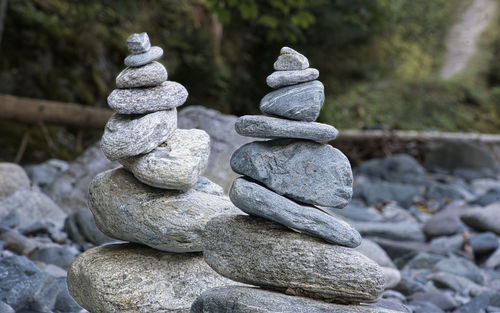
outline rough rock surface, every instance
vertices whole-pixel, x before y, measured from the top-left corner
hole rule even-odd
[[[94,313],[120,312],[127,313],[176,312],[188,312],[192,303],[197,296],[207,289],[226,285],[232,283],[210,269],[203,260],[202,254],[179,254],[158,251],[144,246],[133,244],[114,244],[94,248],[78,256],[72,264],[68,272],[68,286],[71,294],[84,308]]]
[[[235,125],[236,132],[243,136],[251,137],[268,138],[272,139],[277,138],[289,138],[306,139],[320,141],[329,141],[335,139],[338,134],[338,130],[334,127],[330,125],[312,122],[307,122],[288,120],[273,117],[258,115],[247,115],[239,118]]]
[[[0,199],[7,197],[15,192],[20,189],[28,189],[30,186],[30,181],[26,173],[23,168],[16,164],[12,163],[0,162]]]
[[[369,305],[345,305],[330,303],[302,297],[298,297],[256,288],[237,286],[227,286],[210,289],[204,292],[196,299],[191,308],[191,313],[204,313],[208,312],[213,313],[301,313],[305,312],[312,313],[396,313],[396,311],[381,308]]]
[[[285,86],[294,85],[300,83],[311,81],[317,79],[319,76],[319,70],[312,68],[306,68],[308,69],[300,70],[280,71],[276,71],[271,74],[266,78],[266,82],[269,87],[274,88],[279,88]]]
[[[116,114],[112,116],[106,125],[101,142],[101,148],[106,157],[111,160],[117,160],[123,158],[150,152],[168,139],[173,133],[177,127],[177,113],[175,109],[160,111],[144,115],[128,115]]]
[[[166,68],[160,63],[155,61],[141,67],[128,67],[121,72],[116,78],[116,84],[117,88],[127,88],[150,87],[159,86],[168,79],[168,74]]]
[[[194,186],[202,173],[206,168],[208,163],[210,148],[210,137],[205,131],[196,129],[186,130],[176,129],[170,138],[148,154],[118,160],[122,165],[134,174],[137,179],[146,184],[155,187],[167,189],[186,190]]]
[[[159,47],[156,46],[152,46],[148,51],[142,53],[136,54],[132,54],[126,57],[123,63],[127,66],[138,67],[149,63],[160,58],[163,54],[163,49]]]
[[[146,32],[141,32],[143,33],[135,33],[130,36],[127,40],[127,47],[130,52],[136,54],[143,53],[149,51],[151,47],[151,43],[150,42],[149,37]]]
[[[187,99],[188,93],[184,86],[176,82],[170,81],[166,81],[158,86],[146,88],[140,88],[118,89],[113,90],[107,99],[109,107],[120,114],[142,114],[175,108],[182,105]]]
[[[106,234],[117,239],[144,244],[159,250],[174,252],[187,252],[202,251],[201,237],[204,232],[205,224],[212,218],[223,213],[239,213],[227,198],[214,194],[207,185],[203,183],[186,192],[153,188],[141,183],[130,173],[122,168],[104,172],[96,176],[90,187],[89,194],[89,205],[94,215],[97,226]]]
[[[384,287],[384,278],[381,268],[374,262],[360,253],[352,249],[325,243],[318,239],[291,231],[281,225],[256,217],[238,215],[234,216],[223,215],[213,219],[206,225],[204,240],[204,256],[207,263],[220,274],[236,281],[269,288],[301,292],[314,295],[322,298],[347,302],[375,302],[380,296]]]
[[[295,120],[311,122],[317,119],[324,101],[324,87],[322,83],[317,80],[313,81],[286,87],[275,90],[263,97],[260,103],[260,110],[265,113]]]
[[[352,173],[349,161],[344,154],[332,146],[309,141],[284,139],[248,143],[234,152],[230,162],[232,169],[236,172],[250,177],[262,183],[279,194],[292,199],[306,203],[329,207],[342,208],[350,201],[352,194]]]
[[[292,49],[288,47],[283,47],[280,51],[280,55],[277,60],[274,64],[274,69],[278,71],[301,70],[305,69],[309,67],[309,63],[307,58],[303,55]]]
[[[331,243],[349,247],[357,247],[361,242],[361,237],[359,233],[346,222],[336,218],[314,207],[300,205],[284,197],[279,195],[260,185],[242,178],[238,178],[234,182],[229,194],[231,201],[240,209],[246,213],[279,223],[294,230],[313,236],[321,238]]]

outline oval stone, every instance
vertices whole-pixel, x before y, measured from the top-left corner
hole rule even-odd
[[[213,219],[207,223],[204,237],[204,256],[207,263],[220,274],[235,281],[268,288],[308,295],[327,300],[349,302],[375,302],[380,296],[383,291],[385,282],[382,270],[376,263],[360,253],[352,249],[326,243],[316,238],[294,232],[278,224],[257,217],[237,215],[224,215]]]
[[[306,68],[308,69],[300,70],[278,71],[274,72],[267,77],[266,80],[267,85],[272,88],[279,88],[285,86],[294,85],[300,83],[311,81],[317,79],[319,76],[319,70],[312,68]]]
[[[350,164],[346,156],[339,150],[329,145],[303,140],[280,139],[248,143],[234,152],[230,162],[232,169],[237,173],[248,176],[260,182],[279,194],[298,201],[315,205],[338,208],[342,208],[348,204],[352,195],[352,184],[353,178]]]
[[[119,74],[116,79],[116,86],[119,88],[127,88],[150,87],[159,86],[168,79],[168,75],[167,71],[164,66],[160,63],[155,61],[141,67],[128,67]]]
[[[141,53],[136,54],[132,54],[128,56],[124,59],[124,64],[127,66],[138,67],[149,63],[160,58],[163,54],[163,49],[159,47],[155,46],[152,46],[148,51]]]

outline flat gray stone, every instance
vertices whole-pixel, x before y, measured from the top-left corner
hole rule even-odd
[[[286,290],[290,293],[299,294],[335,301],[352,302],[374,302],[381,296],[384,286],[384,277],[381,269],[376,263],[353,249],[326,243],[319,239],[294,232],[281,225],[257,217],[237,215],[224,215],[213,219],[206,224],[204,239],[204,256],[207,263],[220,274],[235,281],[277,290]]]
[[[309,67],[309,63],[307,58],[303,55],[292,49],[288,47],[283,47],[280,52],[280,55],[277,60],[274,64],[274,69],[278,71],[301,70],[305,69]]]
[[[315,80],[315,81],[308,82],[282,88],[272,91],[262,98],[260,105],[260,110],[265,113],[290,119],[310,122],[315,121],[318,117],[325,98],[324,93],[324,85],[319,81]]]
[[[229,196],[234,205],[246,213],[264,218],[281,224],[287,227],[312,236],[320,238],[332,243],[353,248],[357,246],[361,243],[361,237],[359,233],[346,222],[329,215],[314,207],[300,205],[284,197],[279,195],[260,185],[242,178],[238,178],[234,182],[229,194]]]
[[[275,138],[289,138],[306,139],[320,141],[329,141],[334,139],[338,136],[338,131],[335,127],[325,124],[310,122],[296,121],[260,115],[247,115],[239,118],[235,125],[236,132],[242,136],[274,139]]]
[[[150,313],[154,312],[187,313],[193,301],[206,289],[227,285],[233,283],[211,270],[209,266],[204,262],[201,254],[183,254],[163,252],[140,245],[134,244],[112,244],[91,249],[78,256],[72,264],[68,272],[68,285],[70,293],[81,306],[91,312],[97,312]]]
[[[155,46],[152,46],[148,51],[141,53],[136,54],[132,54],[126,57],[124,61],[125,66],[138,67],[147,64],[160,58],[163,54],[163,49],[159,47]]]
[[[14,163],[0,162],[0,199],[4,198],[14,193],[19,190],[24,189],[30,188],[30,180],[22,167]]]
[[[210,289],[204,292],[195,300],[191,308],[191,313],[297,313],[301,313],[305,312],[312,313],[395,313],[398,312],[369,305],[345,305],[330,303],[298,296],[293,296],[271,291],[264,290],[257,288],[238,286],[226,286]]]
[[[143,33],[135,33],[130,36],[127,40],[127,47],[130,52],[134,54],[144,53],[145,52],[149,51],[151,47],[151,43],[150,42],[149,37],[146,32],[141,32]]]
[[[461,219],[464,223],[473,228],[478,230],[485,231],[489,231],[493,232],[498,235],[500,235],[500,203],[494,203],[482,209],[478,209],[472,210],[461,215]]]
[[[196,129],[184,130],[178,129],[173,132],[172,136],[158,147],[149,153],[119,160],[120,163],[127,169],[132,172],[137,179],[146,184],[157,188],[181,190],[188,190],[196,184],[200,176],[207,166],[210,152],[210,137],[205,131]]]
[[[201,237],[204,233],[205,224],[212,218],[221,214],[237,213],[239,212],[226,197],[214,194],[211,189],[207,187],[205,181],[200,187],[196,186],[186,192],[153,188],[141,183],[129,172],[122,168],[104,172],[96,176],[89,188],[89,207],[94,215],[96,224],[100,230],[109,236],[121,240],[144,244],[159,250],[174,252],[191,252],[202,251]]]
[[[248,143],[234,152],[230,162],[232,169],[237,173],[248,176],[262,183],[279,194],[295,200],[310,204],[338,208],[342,208],[348,204],[352,195],[352,172],[349,161],[343,153],[332,146],[311,141],[284,139]]]
[[[170,110],[160,111],[144,115],[128,115],[116,114],[112,116],[106,125],[101,142],[101,148],[106,157],[111,160],[117,160],[123,158],[150,152],[168,139],[173,133],[177,127],[177,113],[175,109]]]
[[[127,88],[150,87],[159,86],[168,79],[168,74],[166,68],[160,63],[155,61],[140,67],[128,67],[119,74],[116,79],[116,84],[117,88]]]
[[[312,68],[306,68],[308,69],[300,70],[280,71],[276,71],[271,74],[266,78],[266,82],[269,87],[274,88],[279,88],[285,86],[293,85],[310,81],[317,79],[319,76],[319,70]]]

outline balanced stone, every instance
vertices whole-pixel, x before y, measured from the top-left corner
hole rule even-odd
[[[191,308],[191,313],[204,313],[208,312],[213,313],[301,313],[305,312],[312,313],[398,313],[398,312],[370,305],[345,305],[330,303],[303,297],[297,297],[276,292],[255,288],[240,286],[224,286],[210,289],[202,293],[194,302]]]
[[[380,296],[383,290],[385,281],[381,268],[373,261],[353,249],[326,243],[316,238],[294,232],[278,224],[257,217],[237,215],[224,215],[213,219],[206,224],[204,240],[204,256],[207,263],[221,275],[236,281],[263,287],[327,300],[349,302],[375,302]]]
[[[111,160],[115,160],[140,154],[150,152],[168,139],[173,133],[177,127],[177,113],[175,109],[172,109],[144,115],[126,115],[116,114],[112,116],[106,125],[101,142],[101,148],[106,157]]]
[[[183,104],[187,100],[188,93],[184,86],[176,82],[170,81],[166,81],[160,85],[155,87],[145,88],[115,89],[108,97],[108,103],[111,109],[121,114],[141,114],[153,112],[175,108]]]
[[[311,81],[317,79],[319,76],[319,70],[312,68],[308,68],[303,70],[279,71],[275,71],[266,78],[267,85],[272,88],[277,88],[285,86],[294,85],[300,83]]]
[[[137,54],[146,52],[150,50],[151,46],[149,38],[147,34],[148,33],[142,32],[144,33],[135,33],[130,36],[127,40],[127,47],[130,52],[134,54]]]
[[[237,210],[226,197],[213,194],[210,189],[204,183],[185,192],[174,190],[166,190],[154,188],[141,183],[129,172],[123,168],[119,168],[98,174],[91,183],[89,190],[89,207],[94,215],[96,224],[101,231],[114,238],[127,241],[144,244],[159,250],[174,252],[191,252],[202,251],[201,237],[203,236],[205,224],[212,218],[218,215],[228,213],[238,214]]]
[[[161,63],[155,61],[141,67],[128,67],[119,74],[116,79],[116,86],[119,88],[127,88],[150,87],[159,86],[168,79],[168,75],[166,69]]]
[[[314,207],[300,205],[284,197],[279,195],[260,185],[242,178],[238,178],[234,182],[229,194],[229,196],[234,205],[246,213],[279,223],[294,230],[313,236],[321,238],[331,243],[354,248],[361,244],[361,237],[359,233],[347,223],[321,211]]]
[[[260,110],[264,113],[275,115],[290,119],[311,122],[316,120],[319,114],[324,101],[324,87],[322,83],[316,80],[314,81],[308,82],[282,88],[271,92],[262,98],[260,105]]]
[[[280,51],[280,55],[277,60],[274,64],[274,69],[278,71],[291,70],[301,70],[305,69],[309,67],[309,63],[307,58],[303,55],[292,49],[288,47],[283,47]]]
[[[278,139],[266,141],[248,143],[234,152],[230,162],[232,169],[237,173],[248,176],[262,183],[280,195],[302,202],[315,205],[338,208],[342,208],[348,204],[352,195],[352,170],[348,159],[342,152],[332,146],[311,141],[287,139]]]
[[[335,127],[325,124],[313,122],[308,122],[288,120],[273,117],[258,115],[253,116],[247,115],[239,118],[235,124],[235,128],[237,133],[243,136],[265,138],[289,138],[306,139],[320,141],[329,141],[334,139],[338,136],[338,131]]]
[[[194,299],[206,289],[227,285],[232,283],[216,273],[204,262],[201,254],[181,254],[158,251],[141,245],[133,244],[112,244],[91,249],[78,256],[69,268],[68,275],[68,287],[71,294],[81,306],[91,312],[99,313],[110,312],[135,313],[166,312],[187,313]]]
[[[132,54],[126,57],[123,63],[127,66],[138,67],[159,59],[163,54],[163,49],[159,47],[155,46],[153,46],[147,51],[142,53],[136,54]]]
[[[205,131],[196,129],[184,130],[176,129],[170,138],[154,150],[147,154],[118,160],[125,168],[132,172],[137,179],[146,184],[155,187],[167,189],[186,190],[194,186],[198,180],[202,172],[206,169],[208,162],[210,150],[210,137]]]

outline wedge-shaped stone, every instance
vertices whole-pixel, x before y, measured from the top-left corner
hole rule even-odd
[[[119,168],[101,173],[95,177],[90,186],[89,193],[89,207],[94,215],[96,224],[101,231],[110,236],[117,239],[144,244],[159,250],[174,252],[191,252],[202,251],[201,237],[204,232],[205,224],[212,218],[218,215],[228,213],[237,213],[238,211],[227,198],[214,192],[215,188],[209,187],[215,183],[207,183],[205,178],[200,178],[200,183],[186,192],[159,189],[147,186],[138,181],[132,174],[123,168]]]
[[[347,157],[339,150],[329,145],[303,140],[279,139],[274,140],[248,143],[234,152],[230,162],[232,169],[237,173],[248,176],[262,183],[279,194],[301,202],[328,207],[342,208],[348,204],[352,195],[352,171]]]
[[[271,289],[281,290],[329,300],[348,302],[375,302],[380,296],[383,290],[385,281],[381,268],[373,261],[360,253],[352,249],[326,243],[316,238],[294,232],[278,224],[257,217],[237,215],[225,215],[212,219],[206,226],[204,240],[204,256],[207,263],[221,275],[236,281]]]
[[[181,84],[171,81],[166,81],[160,85],[155,87],[145,88],[115,89],[108,97],[108,105],[115,111],[121,114],[141,114],[165,110],[175,108],[181,105],[186,101],[188,94],[187,90]]]
[[[116,79],[116,84],[117,88],[127,88],[150,87],[159,86],[168,79],[168,74],[166,69],[161,63],[157,62],[153,62],[141,67],[128,67],[119,74]]]
[[[278,71],[293,70],[301,70],[305,69],[309,67],[309,63],[307,58],[303,55],[292,49],[288,47],[283,47],[280,51],[280,55],[277,60],[274,64],[274,69]]]
[[[322,83],[317,80],[313,81],[286,87],[272,91],[262,98],[260,105],[260,110],[264,113],[275,115],[290,119],[311,122],[317,119],[324,101],[324,87]]]
[[[239,118],[235,124],[235,128],[237,133],[243,136],[264,138],[268,138],[272,139],[277,138],[289,138],[306,139],[320,141],[329,141],[334,139],[338,136],[338,131],[335,127],[325,124],[310,122],[295,121],[260,115],[247,115]]]
[[[308,69],[300,70],[280,71],[276,71],[271,74],[266,78],[266,82],[269,87],[274,88],[279,88],[285,86],[293,85],[310,81],[317,79],[319,76],[319,70],[312,68],[306,68]]]
[[[104,132],[101,142],[101,148],[106,157],[111,160],[115,160],[150,152],[168,139],[173,133],[177,127],[177,113],[175,109],[172,109],[144,115],[126,115],[116,114],[111,117],[106,126]]]
[[[132,313],[171,312],[188,312],[191,305],[197,296],[207,289],[231,284],[231,282],[216,273],[204,262],[201,254],[181,254],[158,251],[145,246],[134,244],[112,244],[91,249],[79,255],[70,266],[68,273],[68,287],[71,294],[81,306],[91,312],[99,313],[112,312]]]
[[[152,46],[148,51],[141,53],[136,54],[132,54],[126,57],[123,63],[127,66],[138,67],[147,64],[160,58],[163,54],[163,49],[159,47],[155,46]]]
[[[240,209],[246,213],[264,218],[281,224],[287,227],[309,235],[321,238],[331,243],[354,248],[361,244],[361,237],[359,233],[346,222],[325,213],[315,207],[300,205],[291,200],[279,195],[260,185],[242,178],[238,178],[234,182],[230,191],[229,196],[232,202]]]
[[[135,33],[130,36],[127,40],[127,47],[130,52],[136,54],[143,53],[149,51],[151,47],[151,43],[150,42],[149,37],[146,32],[142,32],[144,33]]]
[[[204,130],[194,129],[187,130],[177,129],[168,140],[149,153],[119,160],[122,165],[134,174],[137,179],[146,184],[151,186],[165,189],[186,190],[194,186],[197,182],[200,176],[207,166],[210,152],[210,137]]]

